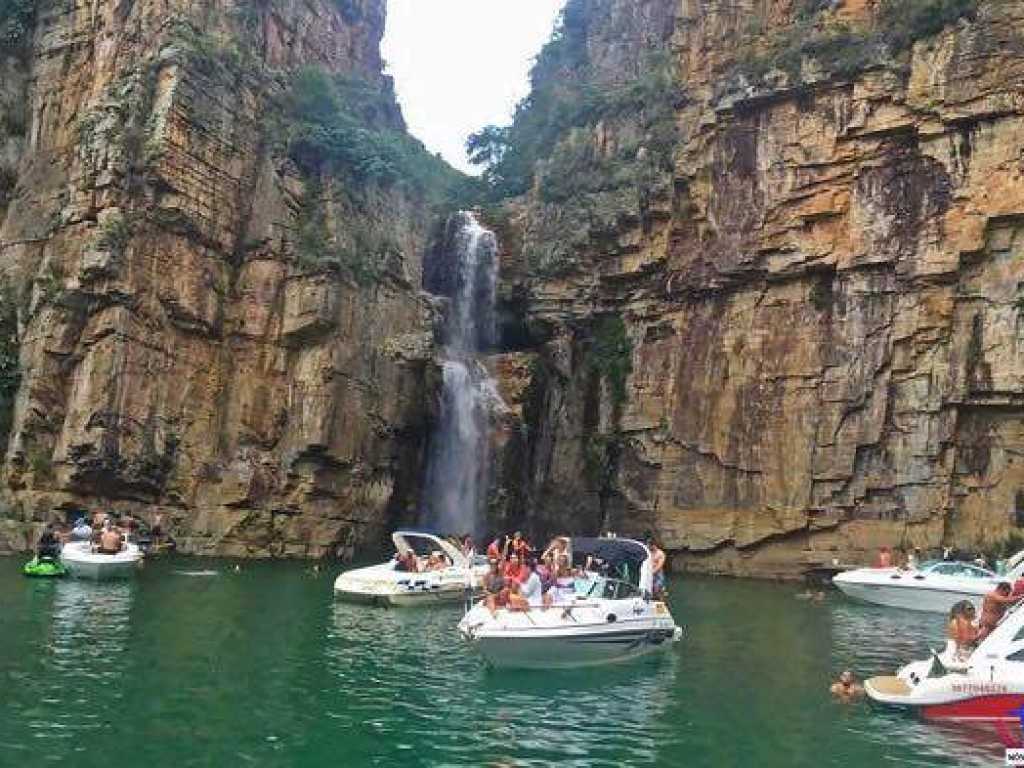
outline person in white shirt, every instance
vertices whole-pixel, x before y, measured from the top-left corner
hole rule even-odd
[[[537,571],[536,563],[532,558],[528,565],[529,571],[529,575],[522,585],[519,593],[528,601],[530,608],[543,607],[544,603],[544,597],[542,581]]]

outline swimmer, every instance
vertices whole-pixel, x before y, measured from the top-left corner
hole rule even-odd
[[[844,670],[841,674],[838,681],[833,684],[830,689],[831,694],[840,700],[847,703],[863,696],[864,692],[863,686],[858,683],[851,670]]]

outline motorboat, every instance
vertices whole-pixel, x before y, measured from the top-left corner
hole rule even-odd
[[[958,602],[969,599],[979,611],[983,597],[1003,581],[1014,582],[1024,567],[1018,562],[1012,570],[1002,576],[976,564],[957,561],[934,561],[926,563],[915,569],[887,568],[861,568],[843,572],[833,577],[832,583],[846,595],[858,601],[910,610],[946,613]]]
[[[61,552],[61,560],[70,576],[84,579],[103,580],[125,578],[131,577],[142,563],[144,555],[136,543],[125,542],[119,552],[115,554],[102,553],[89,542],[72,542],[64,545]]]
[[[1024,610],[1019,605],[1010,610],[1000,624],[965,658],[958,658],[952,641],[941,653],[934,651],[929,658],[909,663],[898,670],[894,676],[873,677],[864,682],[865,691],[872,701],[882,705],[915,711],[927,718],[963,722],[1020,723],[1024,704]]]
[[[412,606],[464,600],[477,589],[488,568],[486,557],[475,555],[471,559],[444,537],[432,533],[403,529],[392,534],[397,556],[385,563],[343,572],[334,583],[335,596],[343,600],[387,606]],[[430,555],[444,564],[436,570],[426,570]],[[417,570],[412,572],[406,565],[410,553],[415,559]]]
[[[573,538],[569,544],[574,561],[600,563],[602,571],[587,571],[585,576],[575,580],[575,594],[558,599],[548,606],[521,611],[498,608],[493,612],[483,600],[473,606],[459,623],[459,633],[494,668],[552,669],[582,667],[625,661],[651,653],[666,650],[681,638],[682,630],[675,623],[666,604],[653,596],[653,579],[650,552],[644,544],[634,540],[613,538]]]

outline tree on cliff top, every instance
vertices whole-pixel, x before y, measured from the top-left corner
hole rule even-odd
[[[382,187],[404,186],[423,196],[431,203],[446,204],[467,185],[467,178],[432,153],[406,132],[391,89],[360,79],[330,74],[316,67],[307,67],[296,73],[286,100],[286,140],[290,156],[303,171],[311,175],[329,174],[353,180],[362,184],[376,184]]]
[[[545,157],[566,129],[580,122],[581,116],[578,82],[584,79],[587,61],[588,18],[586,0],[568,0],[551,39],[542,49],[530,72],[531,93],[517,105],[511,126],[488,126],[469,137],[466,148],[471,164],[485,166],[484,177],[496,199],[523,194],[529,187],[536,162]]]

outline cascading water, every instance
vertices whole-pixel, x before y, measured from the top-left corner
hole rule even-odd
[[[456,269],[451,287],[452,303],[445,327],[443,358],[443,387],[439,423],[431,439],[426,482],[425,523],[444,533],[479,535],[484,501],[489,483],[491,414],[501,403],[496,387],[480,360],[481,354],[493,345],[495,338],[495,303],[497,268],[497,241],[495,235],[480,224],[473,214],[461,211],[449,222],[448,257],[445,262]]]

